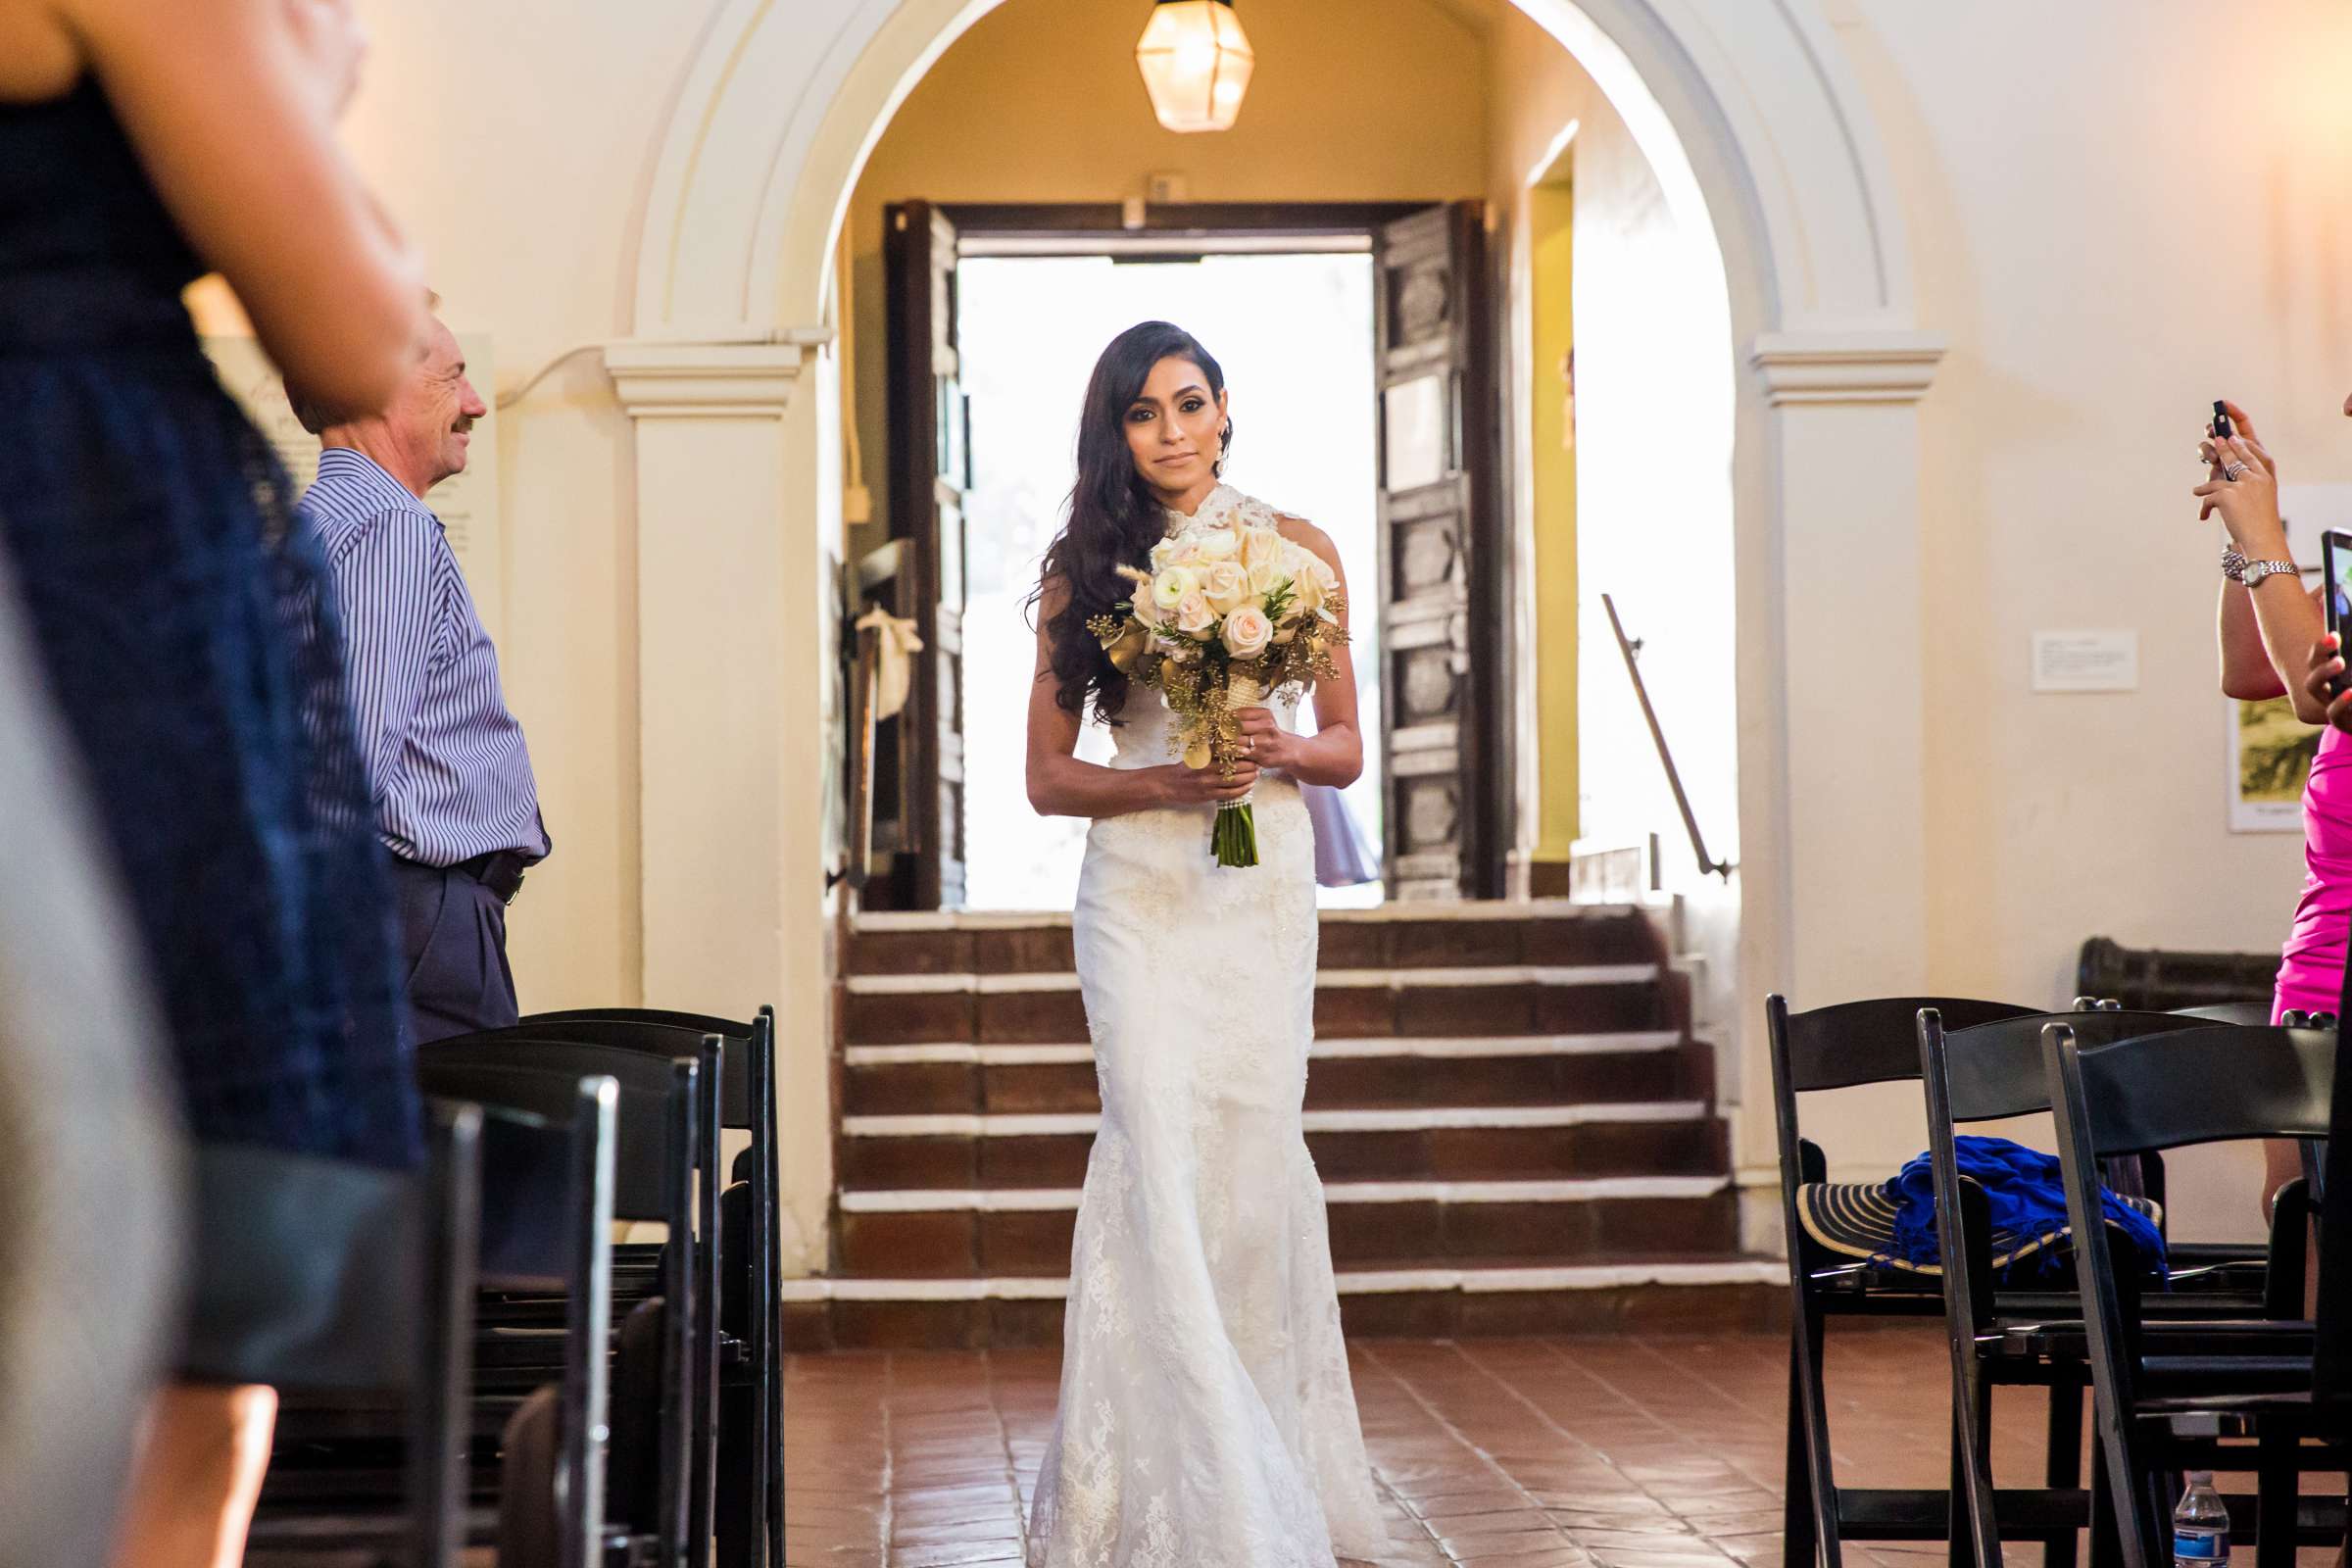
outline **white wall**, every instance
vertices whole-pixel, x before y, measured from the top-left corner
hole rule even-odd
[[[1932,8],[1901,0],[1834,0],[1835,39],[1866,89],[1909,220],[1920,321],[1951,345],[1920,416],[1926,517],[1918,539],[1929,602],[1917,608],[1926,673],[1908,716],[1927,725],[1930,971],[1940,989],[2057,1001],[2081,938],[2258,950],[2276,945],[2299,874],[2295,841],[2228,835],[2209,648],[2213,538],[2183,508],[2198,409],[2224,391],[2254,408],[2296,477],[2352,479],[2352,434],[2331,412],[2352,378],[2352,269],[2346,265],[2352,16],[2337,0],[2287,0],[2226,11],[2091,0],[2061,7]],[[454,325],[494,334],[505,379],[572,345],[627,332],[650,169],[696,46],[723,0],[650,8],[607,0],[488,8],[446,0],[362,0],[378,47],[350,137],[387,202],[428,251]],[[513,702],[528,728],[560,851],[514,912],[515,964],[527,1006],[632,998],[642,983],[639,716],[681,694],[636,690],[639,562],[665,545],[636,535],[630,425],[592,361],[578,361],[504,416],[500,457],[509,544],[503,652]],[[2088,624],[2138,629],[2144,685],[2129,697],[2034,698],[2026,693],[2026,636],[2034,627]],[[808,60],[771,91],[823,112],[817,83],[859,69],[829,53],[851,6],[808,0]],[[821,962],[825,914],[795,865],[766,986]],[[1906,716],[1853,711],[1854,754],[1797,753],[1777,784],[1801,801],[1867,760],[1874,726]],[[1866,1109],[1842,1118],[1865,1161],[1889,1162],[1918,1148],[1912,1127]],[[791,515],[777,592],[802,593],[823,539],[818,520]],[[1871,550],[1778,562],[1777,573],[1872,574]],[[812,462],[822,421],[804,405],[787,417],[786,463]],[[1636,480],[1608,481],[1604,465],[1583,517],[1642,500]],[[1636,194],[1601,172],[1606,117],[1586,116],[1592,190]],[[1672,514],[1711,473],[1651,473]],[[1586,379],[1586,465],[1600,457],[1598,386]],[[1637,625],[1663,662],[1680,642],[1660,612]],[[1881,912],[1857,902],[1842,937],[1867,949]],[[1750,1167],[1769,1157],[1769,1132],[1749,1122],[1740,1152]],[[1260,57],[1268,82],[1322,61]],[[1659,323],[1670,352],[1700,334],[1694,321]],[[790,654],[786,687],[802,684],[819,648]],[[1587,657],[1596,702],[1615,665]],[[1670,713],[1678,748],[1707,724]],[[1744,984],[1745,1027],[1772,975]],[[1608,243],[1579,212],[1580,250]],[[1444,115],[1445,104],[1398,103],[1397,115]],[[1500,162],[1508,127],[1495,122],[1488,162]],[[1611,325],[1579,318],[1585,344]]]
[[[1882,120],[1913,227],[1923,316],[1954,343],[1924,409],[1926,647],[1933,966],[1941,987],[2031,1003],[2064,999],[2080,940],[2100,933],[2130,944],[2268,952],[2280,941],[2301,880],[2300,838],[2227,832],[2222,725],[2211,636],[2218,531],[2195,521],[2193,440],[2202,410],[2225,394],[2251,410],[2293,479],[2352,479],[2352,431],[2336,411],[2352,381],[2352,13],[2323,0],[2292,0],[2217,15],[2107,0],[2032,10],[2029,38],[1993,15],[1869,0],[1838,8],[1838,32]],[[2035,697],[2027,690],[2031,631],[2078,625],[2137,630],[2143,683],[2130,696]],[[2193,1229],[2249,1222],[2252,1164],[2206,1162],[2180,1217]]]

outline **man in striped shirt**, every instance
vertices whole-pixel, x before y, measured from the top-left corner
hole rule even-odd
[[[301,507],[324,547],[340,602],[350,695],[382,840],[391,851],[394,896],[404,941],[404,1001],[418,1043],[516,1022],[518,1004],[505,949],[505,911],[529,866],[550,853],[523,733],[503,701],[496,658],[441,523],[422,502],[432,487],[466,467],[472,423],[489,412],[467,380],[461,348],[445,324],[433,321],[429,349],[387,410],[337,424],[296,387],[287,388],[297,416],[324,444],[318,474]]]

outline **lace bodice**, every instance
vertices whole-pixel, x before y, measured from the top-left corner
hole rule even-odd
[[[1231,522],[1244,526],[1277,527],[1284,515],[1268,504],[1220,482],[1192,514],[1187,514],[1171,509],[1165,510],[1167,531],[1171,534],[1184,527]]]

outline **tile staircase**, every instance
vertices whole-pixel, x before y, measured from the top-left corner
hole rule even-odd
[[[1632,908],[1528,903],[1325,912],[1304,1128],[1326,1191],[1344,1319],[1350,1334],[1441,1337],[1676,1326],[1727,1328],[1771,1322],[1786,1282],[1782,1264],[1739,1254],[1725,1129],[1713,1102],[1713,1051],[1689,1037],[1683,993],[1645,917]],[[1057,1345],[1076,1205],[1100,1107],[1065,915],[865,914],[850,937],[842,980],[833,1271],[785,1285],[788,1343],[796,1348]]]

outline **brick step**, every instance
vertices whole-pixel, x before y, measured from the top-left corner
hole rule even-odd
[[[1655,957],[1655,939],[1642,912],[1631,907],[1547,902],[1458,905],[1439,913],[1396,907],[1322,912],[1318,956],[1323,968],[1645,962]],[[857,918],[843,973],[854,975],[1057,971],[1073,968],[1069,915],[942,913],[867,913]]]
[[[1558,1260],[1483,1267],[1432,1266],[1410,1262],[1342,1268],[1338,1280],[1343,1326],[1348,1336],[1431,1338],[1628,1331],[1772,1329],[1787,1326],[1787,1265],[1772,1259],[1717,1255],[1669,1258]],[[1013,1348],[1059,1346],[1067,1274],[956,1279],[802,1279],[782,1282],[785,1334],[789,1349]]]
[[[1719,1175],[1729,1168],[1725,1127],[1702,1102],[1683,1102],[1657,1104],[1421,1108],[1417,1110],[1315,1111],[1306,1116],[1306,1142],[1324,1181],[1470,1181],[1624,1176]],[[1098,1117],[1077,1113],[1028,1116],[992,1115],[846,1119],[835,1148],[842,1190],[1072,1188],[1082,1184]]]
[[[1500,965],[1404,969],[1325,969],[1319,972],[1313,1017],[1317,1034],[1339,1037],[1445,1037],[1618,1032],[1661,1028],[1670,1022],[1657,964],[1550,966]],[[941,1043],[1057,1044],[1089,1038],[1075,974],[1040,971],[995,974],[959,972],[852,976],[845,984],[844,1037],[850,1045]]]
[[[1737,1212],[1728,1178],[1702,1176],[1554,1182],[1429,1183],[1368,1182],[1326,1185],[1332,1255],[1340,1267],[1408,1256],[1423,1266],[1524,1260],[1630,1259],[1668,1253],[1729,1253],[1737,1248]],[[838,1233],[840,1273],[864,1277],[1045,1276],[1069,1270],[1078,1189],[997,1191],[910,1189],[842,1194]]]
[[[1545,1050],[1523,1050],[1528,1041],[1503,1037],[1484,1040],[1400,1042],[1414,1050],[1382,1050],[1383,1040],[1319,1043],[1306,1080],[1306,1108],[1631,1102],[1707,1098],[1711,1091],[1712,1053],[1683,1050],[1676,1032],[1658,1031],[1584,1036],[1529,1037]],[[1092,1112],[1101,1109],[1092,1049],[1086,1046],[946,1046],[850,1047],[846,1053],[842,1104],[845,1115],[977,1112]]]

